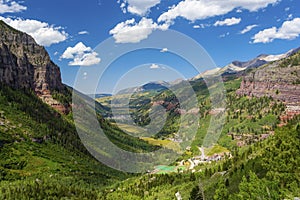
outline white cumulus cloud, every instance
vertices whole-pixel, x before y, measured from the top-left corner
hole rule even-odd
[[[210,24],[197,24],[192,27],[195,29],[199,29],[199,28],[203,29],[207,27],[210,27],[212,25]]]
[[[236,9],[243,9],[248,10],[251,12],[259,10],[259,9],[267,7],[268,5],[277,3],[281,0],[257,0],[253,1],[245,0],[229,0],[231,1],[223,0],[181,0],[178,4],[173,6],[166,12],[161,15],[158,19],[159,22],[166,21],[172,21],[178,17],[182,17],[186,19],[191,21],[205,19],[211,17],[217,16],[224,15]]]
[[[165,52],[168,52],[169,51],[168,48],[164,48],[159,51],[163,53]]]
[[[232,18],[228,18],[224,20],[220,21],[216,21],[214,25],[215,26],[230,26],[238,24],[241,22],[241,18],[237,18],[233,17]]]
[[[113,36],[116,41],[116,43],[137,43],[147,38],[153,31],[158,29],[161,30],[167,30],[169,27],[169,25],[165,23],[166,24],[159,25],[152,20],[144,17],[137,23],[134,18],[118,24],[109,32]]]
[[[120,6],[121,10],[122,8],[123,13],[130,12],[130,13],[142,16],[146,15],[149,12],[150,8],[151,8],[159,4],[160,2],[160,0],[123,0],[122,2],[122,4],[120,0],[119,3],[121,4]]]
[[[160,66],[156,64],[152,64],[150,67],[150,69],[160,69]]]
[[[38,44],[45,46],[49,46],[53,44],[59,43],[66,40],[68,38],[68,34],[64,31],[62,27],[56,27],[53,25],[49,25],[48,23],[35,20],[27,19],[15,18],[17,19],[5,18],[0,16],[0,20],[2,20],[9,25],[16,29],[26,33],[30,35],[35,39]]]
[[[244,34],[250,31],[254,28],[258,26],[259,25],[254,24],[253,25],[249,25],[246,27],[241,31],[240,30],[240,34]]]
[[[289,14],[287,18],[287,20],[289,20],[293,18],[293,14]]]
[[[74,47],[68,47],[64,52],[60,58],[63,59],[73,59],[69,63],[70,66],[89,66],[94,65],[100,63],[101,59],[99,58],[97,53],[93,51],[90,47],[85,46],[82,42],[78,42]]]
[[[21,5],[15,1],[7,0],[0,0],[0,14],[9,13],[14,13],[23,11],[27,9],[27,7],[22,5]]]
[[[126,5],[123,1],[123,3],[121,3],[120,7],[123,13],[126,14],[127,12]]]
[[[81,31],[77,33],[80,35],[85,35],[90,33],[87,31]]]
[[[277,28],[278,27],[272,27],[261,31],[254,35],[253,39],[253,43],[269,43],[273,41],[275,39],[280,39],[291,40],[296,38],[299,37],[300,33],[300,18],[294,18],[293,20],[284,22],[281,27]]]

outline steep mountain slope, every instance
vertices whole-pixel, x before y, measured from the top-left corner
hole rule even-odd
[[[62,92],[65,90],[65,86],[61,83],[61,76],[59,67],[52,62],[48,54],[44,48],[36,43],[32,37],[26,34],[14,29],[6,24],[2,21],[0,21],[0,82],[19,89],[25,88],[33,90],[43,101],[64,113],[68,113],[68,108],[52,98],[52,91]]]
[[[0,59],[1,70],[0,72],[1,82],[16,88],[29,88],[38,93],[43,93],[46,89],[51,91],[56,90],[61,91],[64,87],[61,81],[60,71],[58,67],[51,61],[49,56],[44,47],[38,45],[31,36],[13,29],[7,25],[2,21],[0,21],[0,49],[1,61]]]
[[[44,47],[38,45],[31,36],[14,29],[1,21],[0,24],[1,43],[0,54],[0,80],[1,84],[11,87],[17,90],[32,91],[45,103],[64,114],[68,115],[72,99],[71,95],[72,88],[66,86],[62,83],[60,71],[59,67],[52,62]],[[114,135],[116,143],[119,137],[125,137],[126,139],[122,138],[124,143],[123,145],[125,148],[137,150],[140,147],[133,147],[125,143],[134,140],[138,143],[141,142],[141,145],[147,148],[147,143],[126,136],[126,134],[121,132],[117,127],[108,127],[112,130],[118,129],[116,135]],[[95,102],[90,98],[75,91],[75,95],[80,96],[82,103],[92,106]],[[97,114],[101,113],[104,116],[107,112],[107,108],[98,103],[95,106]],[[109,130],[107,135],[113,136],[113,134]],[[99,114],[99,119],[103,118]],[[70,120],[72,126],[74,126],[72,123]]]
[[[272,83],[284,76],[286,80],[278,81],[285,84],[298,86],[298,61],[297,54],[287,59],[271,63],[260,67],[256,70],[245,71],[243,79],[235,73],[223,77],[227,95],[226,120],[217,146],[211,154],[219,153],[215,149],[230,151],[232,157],[225,156],[223,160],[202,163],[182,173],[140,175],[138,177],[113,170],[96,161],[86,150],[77,135],[71,112],[63,114],[55,110],[55,105],[46,100],[54,100],[66,107],[71,103],[71,89],[58,82],[63,87],[54,87],[60,79],[56,74],[52,76],[49,72],[57,70],[51,63],[39,65],[26,57],[41,58],[32,51],[28,53],[26,49],[35,46],[34,42],[24,42],[5,39],[2,43],[0,58],[1,62],[0,69],[12,78],[7,79],[2,75],[0,90],[0,199],[142,199],[174,199],[176,194],[186,199],[204,198],[211,199],[292,199],[298,195],[300,186],[299,169],[299,137],[300,133],[299,116],[289,119],[286,127],[278,128],[280,117],[286,107],[280,98],[251,95],[256,91],[251,88],[244,93],[236,92],[247,79],[253,77],[250,73],[265,73]],[[149,110],[154,103],[164,106],[168,112],[167,122],[163,129],[152,138],[154,142],[160,137],[163,145],[173,137],[178,130],[181,112],[177,97],[169,90],[161,90],[147,96],[133,96],[130,105],[137,123],[143,125],[149,123]],[[192,111],[201,113],[200,127],[192,144],[174,164],[182,163],[189,169],[189,161],[199,159],[201,146],[212,116],[218,113],[211,108],[208,89],[203,79],[195,79],[190,82],[197,95],[199,108]],[[122,149],[134,152],[149,152],[157,148],[140,139],[129,136],[100,115],[109,111],[106,107],[96,104],[97,118],[107,137]],[[15,38],[30,37],[7,26],[2,24],[1,34]],[[75,92],[87,106],[92,106],[95,102],[90,98]],[[286,68],[284,73],[277,75],[272,72],[272,65],[277,69]],[[44,76],[35,78],[34,73],[41,66]],[[184,91],[184,87],[178,83],[172,86]],[[24,67],[28,80],[20,74]],[[283,89],[275,93],[287,95]],[[14,50],[16,45],[25,50]],[[43,50],[38,51],[43,54]]]
[[[32,91],[13,89],[5,85],[1,85],[0,90],[0,110],[1,114],[0,123],[0,189],[0,199],[25,199],[23,198],[44,199],[47,197],[71,198],[73,197],[95,199],[97,195],[93,188],[111,184],[116,181],[126,177],[126,175],[111,169],[101,164],[90,156],[81,142],[78,136],[70,115],[68,116],[62,115],[41,101]]]
[[[125,199],[150,199],[175,199],[177,193],[184,199],[212,199],[216,200],[265,199],[271,200],[278,199],[297,199],[299,196],[300,177],[299,168],[300,160],[298,155],[300,147],[300,125],[298,116],[285,127],[277,129],[274,136],[264,141],[258,142],[249,146],[235,150],[231,159],[227,159],[223,161],[206,164],[201,164],[199,171],[195,172],[164,174],[148,174],[138,178],[128,179],[111,187],[103,192],[102,198],[112,200],[120,198]]]
[[[54,199],[98,199],[102,188],[132,175],[127,174],[114,170],[102,164],[93,158],[83,145],[77,133],[72,117],[72,113],[69,109],[72,99],[72,88],[65,86],[61,81],[59,68],[51,60],[44,48],[36,44],[31,37],[10,27],[0,21],[0,145],[0,199],[43,199],[47,198]],[[102,118],[101,113],[105,113],[105,107],[96,102],[97,118],[107,137],[119,147],[133,152],[150,151],[155,147],[142,140],[130,136],[121,131],[118,127],[112,125]],[[80,103],[91,106],[96,103],[90,98],[75,91],[80,98]]]
[[[238,147],[242,147],[265,139],[272,136],[277,127],[285,125],[288,121],[300,113],[299,94],[299,85],[297,76],[298,66],[298,54],[294,50],[289,52],[289,57],[266,64],[256,69],[248,70],[240,74],[222,75],[226,92],[226,118],[217,144],[231,151]],[[174,94],[169,90],[162,90],[159,94],[152,96],[132,96],[130,103],[131,112],[131,116],[137,124],[144,126],[150,123],[149,113],[153,105],[161,105],[166,109],[168,116],[164,127],[150,139],[162,139],[168,141],[176,141],[176,133],[180,124],[180,118],[182,111]],[[199,156],[199,147],[202,146],[210,120],[214,116],[218,113],[211,108],[210,95],[203,78],[189,81],[198,97],[199,105],[193,110],[200,114],[201,118],[199,124],[204,124],[198,131],[190,149],[180,159],[187,159]],[[262,79],[255,87],[248,89],[252,92],[241,92],[246,80],[250,77],[256,76],[258,72],[257,80]],[[270,86],[269,90],[260,89],[264,84]],[[278,87],[278,91],[272,88],[272,84]],[[186,90],[178,84],[176,85],[182,90]],[[259,74],[266,71],[270,74]],[[252,94],[257,92],[258,95]]]
[[[148,174],[138,179],[134,178],[119,183],[103,193],[104,199],[115,199],[119,198],[128,199],[175,199],[177,195],[185,199],[293,199],[297,199],[300,193],[299,161],[300,127],[299,121],[300,117],[299,113],[287,119],[287,125],[279,128],[281,117],[291,105],[295,108],[300,106],[298,98],[299,85],[298,78],[299,62],[298,53],[294,52],[289,57],[274,61],[252,70],[247,70],[242,74],[223,74],[224,83],[227,91],[226,98],[226,120],[218,144],[230,150],[232,157],[220,161],[202,162],[196,167],[183,173],[159,174]],[[201,116],[200,122],[201,126],[190,149],[186,151],[182,157],[177,160],[177,165],[185,164],[200,157],[199,148],[202,144],[211,116],[215,114],[211,109],[208,91],[203,78],[190,81],[198,97]],[[167,125],[156,137],[169,140],[176,129],[180,113],[175,113],[178,107],[175,96],[169,90],[165,90],[153,97],[148,97],[148,103],[139,108],[136,115],[146,116],[143,121],[148,124],[147,112],[151,105],[158,103],[166,108],[170,117],[167,121]],[[144,97],[132,101],[134,108],[135,102],[140,102]],[[253,87],[248,87],[247,81],[252,82]],[[265,83],[271,87],[265,87]],[[263,88],[268,90],[263,92]],[[273,88],[277,87],[278,91]]]
[[[300,159],[295,155],[299,154],[299,125],[299,115],[295,115],[291,118],[287,118],[288,125],[280,128],[282,117],[288,109],[289,104],[283,104],[289,100],[299,106],[298,83],[297,78],[298,70],[297,51],[293,50],[287,53],[288,57],[260,55],[260,58],[248,63],[234,63],[241,67],[252,65],[252,69],[245,70],[240,73],[222,73],[226,92],[226,119],[217,146],[221,146],[231,152],[231,157],[220,161],[202,162],[197,166],[182,173],[154,174],[148,174],[141,177],[129,179],[113,186],[103,192],[103,199],[175,199],[176,195],[186,199],[282,199],[293,199],[299,195],[300,181],[298,168]],[[174,140],[174,132],[178,131],[180,114],[178,102],[175,95],[170,90],[164,90],[153,96],[133,96],[130,103],[133,118],[142,126],[150,122],[148,115],[152,105],[158,104],[163,106],[169,112],[165,127],[151,139],[155,141],[158,137],[164,141]],[[208,89],[201,74],[199,77],[189,81],[197,95],[199,103],[199,112],[201,116],[199,123],[201,125],[191,146],[173,165],[183,165],[190,167],[190,161],[199,159],[200,155],[199,148],[202,144],[212,116],[216,114],[211,107]],[[265,94],[254,95],[262,90],[263,84],[273,85]],[[253,87],[245,87],[248,79],[253,78],[258,83]],[[206,75],[211,75],[221,70],[217,69],[212,72],[206,72]],[[222,155],[223,151],[219,152],[215,151],[211,154]],[[271,89],[274,85],[278,87],[278,91]],[[285,91],[285,86],[289,86],[289,91]],[[263,58],[268,61],[258,61]],[[241,92],[243,88],[247,92]]]
[[[260,97],[265,96],[271,96],[274,98],[290,104],[300,104],[300,52],[299,52],[289,57],[284,59],[270,64],[253,71],[249,74],[244,77],[240,88],[236,94]]]

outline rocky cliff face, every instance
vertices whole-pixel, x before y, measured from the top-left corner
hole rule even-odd
[[[288,104],[300,105],[300,52],[291,57],[277,62],[274,62],[270,64],[257,69],[252,72],[244,77],[239,90],[237,90],[237,94],[242,95],[254,96],[258,97],[267,96],[271,96],[275,99],[282,101]]]
[[[38,45],[31,36],[13,29],[4,23],[5,22],[0,21],[0,81],[9,85],[13,87],[21,88],[23,87],[32,89],[37,92],[43,92],[43,90],[60,90],[64,87],[61,81],[61,76],[59,68],[51,61],[49,56],[44,47]]]
[[[62,84],[60,71],[59,67],[52,62],[48,54],[44,48],[36,43],[33,38],[25,33],[16,30],[6,24],[0,20],[0,82],[15,88],[24,88],[31,89],[36,92],[37,95],[46,102],[53,102],[49,105],[53,106],[55,104],[56,106],[60,103],[51,98],[51,91],[62,91],[66,87]]]

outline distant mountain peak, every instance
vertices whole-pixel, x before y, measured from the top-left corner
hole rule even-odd
[[[240,61],[236,60],[234,61],[222,68],[217,68],[210,70],[208,70],[192,78],[191,80],[196,80],[204,76],[204,75],[223,74],[235,74],[247,70],[245,69],[257,68],[270,62],[277,61],[288,57],[300,51],[300,47],[291,50],[285,53],[276,55],[261,54],[259,55],[255,58],[251,60],[247,61]]]
[[[270,55],[268,54],[261,54],[259,55],[255,58],[262,59],[266,57]]]
[[[300,47],[292,49],[285,54],[288,56],[290,56],[300,51]]]
[[[171,84],[165,81],[151,81],[143,85],[135,87],[127,88],[119,91],[117,94],[128,94],[138,92],[156,91],[161,91],[166,89],[171,86]]]

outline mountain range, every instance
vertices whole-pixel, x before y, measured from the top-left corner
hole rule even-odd
[[[300,161],[299,157],[300,151],[300,55],[299,48],[280,55],[261,55],[247,62],[235,61],[225,67],[212,70],[188,80],[197,95],[198,105],[193,109],[186,111],[181,108],[177,98],[168,88],[173,86],[184,92],[185,87],[180,80],[172,83],[162,82],[151,82],[142,86],[124,90],[123,94],[140,93],[130,97],[130,117],[141,127],[125,124],[116,124],[110,112],[111,95],[101,95],[98,102],[62,83],[59,67],[52,62],[45,48],[37,44],[32,37],[11,27],[0,20],[0,199],[138,199],[234,199],[298,199],[300,192]],[[83,126],[76,127],[74,121],[74,107],[82,109],[82,116],[86,109],[95,108],[96,123],[102,128],[106,137],[115,145],[123,150],[138,153],[153,153],[157,150],[178,151],[180,144],[177,133],[181,126],[189,127],[193,125],[191,120],[181,122],[181,116],[185,114],[199,114],[199,127],[190,146],[186,148],[178,158],[168,166],[159,166],[139,174],[131,174],[112,169],[95,159],[87,149],[93,150],[93,155],[107,155],[91,139],[88,145],[84,146],[77,131],[85,131],[87,139],[92,136],[88,127]],[[216,73],[221,74],[226,92],[226,107],[221,111],[212,107],[209,91],[202,77]],[[149,117],[153,105],[159,105],[165,108],[167,117],[162,129],[148,137],[140,137],[137,133],[154,119]],[[226,113],[218,141],[208,147],[202,146],[213,119],[217,119],[222,112]],[[77,101],[72,103],[72,95],[77,96]],[[136,167],[128,160],[128,167]],[[122,111],[122,104],[117,108]]]
[[[272,62],[278,61],[289,57],[300,51],[300,47],[289,50],[288,52],[281,54],[275,55],[261,54],[255,58],[252,59],[248,61],[234,61],[227,65],[221,68],[217,68],[210,70],[208,70],[194,77],[189,79],[190,81],[194,81],[203,77],[203,76],[207,76],[215,74],[219,74],[223,76],[229,75],[233,75],[237,74],[239,75],[243,73],[247,70],[255,69]],[[183,80],[177,80],[172,82],[158,81],[154,82],[150,82],[138,87],[135,87],[124,89],[118,92],[118,94],[128,94],[136,92],[162,91],[166,89],[172,85],[175,85],[181,82]],[[101,98],[99,96],[95,98]]]
[[[234,74],[243,72],[246,70],[250,69],[257,68],[271,62],[277,61],[291,56],[292,55],[296,53],[300,50],[300,46],[299,48],[292,49],[285,53],[277,55],[273,55],[263,54],[260,55],[255,58],[248,61],[234,61],[224,67],[220,68],[216,68],[211,70],[206,71],[192,78],[191,80],[195,80],[201,77],[206,75],[219,74],[225,75],[228,74]]]
[[[97,118],[108,138],[124,149],[136,152],[146,151],[155,147],[146,142],[129,136],[117,127],[104,120],[100,113],[104,113],[106,108],[87,96],[62,83],[59,67],[52,62],[45,48],[37,44],[32,37],[11,27],[0,20],[0,125],[0,199],[44,199],[48,198],[61,199],[65,198],[72,199],[98,199],[100,194],[94,192],[95,188],[100,188],[129,177],[128,174],[114,170],[98,162],[87,150],[77,132],[73,119],[71,105],[76,106],[85,105],[96,108]],[[72,104],[72,93],[79,99],[76,105]]]
[[[129,94],[139,92],[145,92],[154,91],[158,92],[167,89],[170,85],[170,83],[163,81],[154,81],[145,84],[141,86],[129,88],[118,91],[117,94]]]

